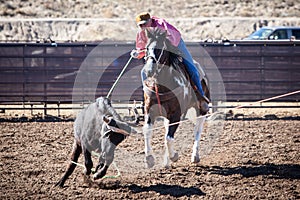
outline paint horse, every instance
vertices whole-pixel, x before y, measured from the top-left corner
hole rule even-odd
[[[151,145],[152,129],[155,119],[160,116],[164,117],[165,135],[165,146],[164,167],[169,167],[170,161],[174,162],[178,160],[179,156],[174,147],[174,135],[179,124],[181,117],[189,108],[194,107],[196,110],[197,116],[205,115],[207,113],[202,113],[198,105],[200,105],[194,91],[193,84],[190,80],[178,51],[166,38],[166,33],[156,28],[151,28],[146,30],[146,33],[148,40],[146,47],[145,64],[142,70],[144,80],[143,80],[145,119],[145,123],[143,127],[144,140],[145,144],[145,159],[146,167],[150,168],[154,166],[155,162]],[[191,162],[196,163],[200,162],[199,147],[200,136],[205,122],[205,117],[197,117],[197,121],[194,130],[194,141]],[[204,77],[201,82],[206,97],[210,98],[207,81]]]

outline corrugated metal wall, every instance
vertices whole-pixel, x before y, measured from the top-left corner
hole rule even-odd
[[[64,103],[70,103],[75,100],[85,102],[97,97],[106,95],[129,58],[129,53],[134,47],[133,43],[110,42],[98,44],[66,43],[50,44],[18,43],[0,43],[0,103],[5,104],[29,102]],[[225,88],[227,101],[254,101],[294,91],[300,89],[300,42],[262,42],[258,43],[239,41],[228,43],[217,44],[213,43],[188,43],[187,45],[194,57],[206,70],[209,77],[213,77],[217,69],[208,67],[212,63],[216,65],[218,71],[221,75]],[[143,64],[143,60],[133,60],[127,69],[126,76],[117,87],[116,100],[142,100],[142,92],[140,76],[140,71]],[[279,99],[279,101],[299,101],[300,94]],[[211,83],[217,85],[219,80],[210,80]]]

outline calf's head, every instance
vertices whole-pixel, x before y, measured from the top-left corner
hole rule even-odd
[[[99,156],[99,163],[97,167],[96,168],[96,172],[94,175],[94,179],[98,179],[103,177],[106,173],[108,168],[113,161],[114,157],[115,149],[126,137],[133,133],[136,133],[136,131],[126,123],[117,119],[103,115],[103,121],[101,142],[101,152]]]
[[[105,122],[103,126],[102,132],[103,134],[103,138],[108,138],[110,142],[114,144],[116,146],[120,143],[128,136],[132,133],[136,133],[137,132],[126,123],[115,119],[111,117],[103,116],[103,121]]]

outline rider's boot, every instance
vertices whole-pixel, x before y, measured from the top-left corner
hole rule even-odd
[[[208,98],[206,96],[202,96],[198,91],[196,91],[197,101],[198,99],[197,103],[198,107],[202,113],[206,113],[210,110],[209,109],[208,103],[210,102]]]

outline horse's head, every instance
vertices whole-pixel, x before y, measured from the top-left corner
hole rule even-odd
[[[166,52],[167,48],[166,32],[158,28],[150,28],[146,29],[146,35],[148,39],[148,42],[146,46],[146,63],[143,69],[147,77],[151,77],[158,73],[161,67],[165,66],[163,65],[168,65],[169,56],[169,52],[167,50]]]

